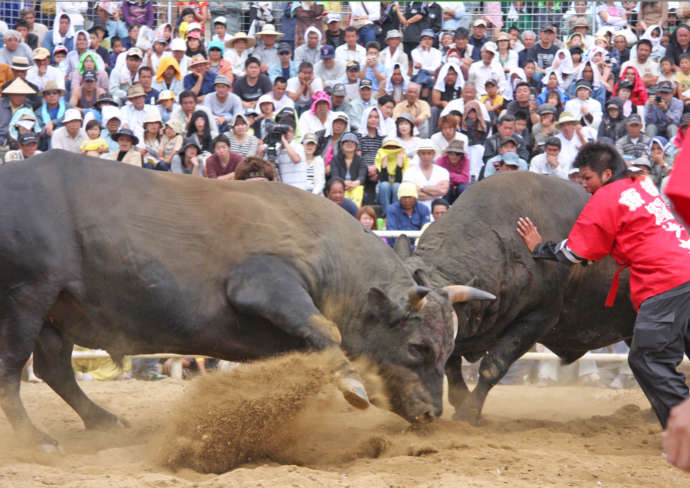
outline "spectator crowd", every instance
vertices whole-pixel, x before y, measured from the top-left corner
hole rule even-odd
[[[440,216],[469,185],[503,171],[528,171],[579,182],[579,173],[571,167],[580,148],[589,141],[608,141],[616,147],[630,167],[649,175],[661,188],[690,125],[690,2],[323,2],[175,2],[169,12],[151,1],[55,2],[48,24],[40,23],[46,7],[29,1],[11,27],[1,20],[0,79],[0,155],[6,164],[55,148],[155,170],[221,180],[273,179],[331,199],[372,229],[417,230]]]

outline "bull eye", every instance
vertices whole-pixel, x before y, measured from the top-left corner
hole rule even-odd
[[[424,344],[412,343],[408,345],[408,350],[410,354],[415,360],[420,362],[424,361],[432,356],[432,352],[430,347]]]

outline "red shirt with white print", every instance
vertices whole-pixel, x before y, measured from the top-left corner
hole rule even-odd
[[[682,225],[677,222],[661,198],[658,190],[650,178],[640,176],[633,178],[625,178],[603,186],[594,193],[582,211],[571,231],[567,241],[567,247],[581,257],[591,260],[598,260],[610,254],[620,266],[631,267],[630,288],[633,305],[638,309],[644,300],[690,281],[690,237]],[[606,305],[611,305],[618,284],[616,276]]]

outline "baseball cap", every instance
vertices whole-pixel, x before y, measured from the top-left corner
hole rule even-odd
[[[415,184],[410,182],[404,182],[399,185],[398,191],[398,199],[401,199],[405,197],[410,197],[418,199],[418,194],[417,189]]]
[[[402,38],[402,35],[399,30],[395,29],[392,29],[388,31],[386,35],[386,40],[393,38]]]
[[[492,52],[494,55],[497,54],[497,47],[495,43],[491,41],[487,41],[481,48],[481,50]]]
[[[554,27],[548,23],[541,28],[540,32],[553,32],[555,33]]]
[[[346,66],[346,69],[349,70],[354,70],[358,71],[360,70],[360,66],[358,62],[356,61],[349,61]]]
[[[335,21],[340,22],[341,20],[341,18],[339,14],[335,13],[331,13],[327,15],[326,22],[327,24]]]
[[[332,90],[332,95],[339,96],[344,96],[346,95],[346,91],[345,87],[343,83],[337,83],[333,85]]]
[[[128,49],[126,53],[126,57],[133,57],[135,56],[143,59],[143,54],[141,49],[137,47],[132,47]]]
[[[341,141],[344,143],[349,141],[354,142],[358,145],[359,145],[359,140],[357,136],[353,133],[351,132],[347,132],[341,137]]]
[[[333,46],[329,45],[323,45],[320,50],[320,55],[321,59],[330,59],[334,58],[335,54],[335,49]]]
[[[633,113],[626,119],[625,124],[627,125],[631,125],[635,124],[640,125],[642,124],[642,120],[639,114]]]
[[[227,25],[227,21],[225,17],[223,16],[219,16],[221,17],[217,17],[214,21],[214,25],[216,24],[220,24]]]
[[[520,163],[519,159],[520,159],[517,153],[510,151],[512,152],[507,152],[502,155],[501,160],[507,165],[515,166],[520,167]]]
[[[478,19],[474,21],[472,25],[475,27],[482,26],[486,27],[487,26],[487,22],[483,19]]]
[[[546,140],[545,145],[557,147],[560,149],[562,146],[561,140],[557,137],[553,136],[549,136]]]
[[[591,93],[592,89],[592,85],[591,84],[588,80],[584,79],[581,79],[576,82],[576,88],[575,86],[576,91],[580,89],[581,88],[585,88],[589,90]]]
[[[285,42],[282,42],[278,44],[277,50],[279,54],[284,53],[289,53],[293,52],[289,44]]]
[[[91,70],[86,70],[88,71],[85,71],[82,77],[83,82],[84,81],[97,81],[97,76],[95,71]]]
[[[20,145],[37,144],[38,140],[36,134],[33,132],[27,132],[29,133],[24,133],[20,134],[18,138],[18,142]]]
[[[180,38],[176,38],[171,41],[170,46],[171,51],[185,51],[187,50],[187,46],[184,40]]]
[[[419,38],[428,37],[434,38],[435,36],[434,31],[431,29],[423,29]]]
[[[671,93],[674,91],[673,84],[671,81],[667,81],[666,80],[659,82],[657,85],[657,93]]]
[[[63,119],[63,123],[65,123],[76,120],[81,121],[82,117],[80,111],[76,109],[73,108],[65,110],[65,114]]]
[[[499,145],[501,146],[507,143],[511,142],[517,147],[519,144],[517,140],[518,139],[513,136],[508,136],[510,137],[502,138],[500,139],[500,143]]]
[[[173,100],[175,99],[175,95],[173,91],[171,90],[163,90],[159,93],[158,97],[157,102],[160,102],[166,100]]]
[[[302,144],[305,144],[309,142],[316,144],[318,144],[318,140],[317,136],[313,133],[309,132],[304,135],[301,140]]]
[[[547,103],[545,103],[538,107],[537,112],[539,115],[550,114],[556,115],[557,113],[556,107],[554,105]]]
[[[370,90],[373,86],[371,80],[367,79],[361,79],[360,82],[359,88],[360,90],[364,88],[370,88]]]
[[[437,153],[438,149],[436,145],[429,139],[421,139],[418,144],[416,152],[427,150],[429,150],[433,151]]]

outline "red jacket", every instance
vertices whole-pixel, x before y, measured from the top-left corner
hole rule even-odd
[[[690,225],[690,137],[686,137],[683,147],[676,156],[670,178],[665,191],[673,204],[674,209],[686,225]]]
[[[623,179],[601,187],[590,199],[582,211],[568,237],[567,245],[576,254],[589,260],[598,260],[610,254],[618,264],[631,269],[630,289],[633,304],[637,310],[644,300],[690,281],[690,236],[676,220],[661,198],[658,190],[650,178],[644,177]],[[617,273],[606,305],[611,305],[617,289]]]

